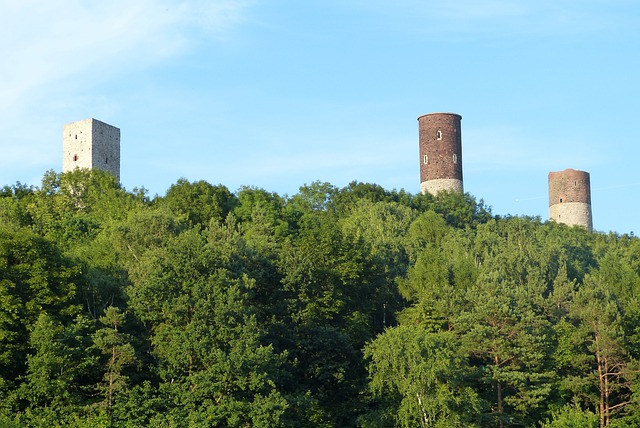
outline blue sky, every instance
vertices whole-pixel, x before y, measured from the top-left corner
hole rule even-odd
[[[640,103],[640,2],[629,0],[455,0],[318,0],[138,0],[82,1],[6,0],[0,3],[0,51],[4,56],[0,70],[0,185],[19,182],[38,185],[46,169],[61,170],[63,124],[91,117],[121,128],[121,179],[125,188],[146,187],[151,195],[161,195],[181,177],[226,185],[232,192],[246,184],[282,194],[295,195],[301,185],[318,180],[342,187],[354,180],[379,184],[386,188],[419,193],[418,116],[432,112],[453,112],[462,115],[464,189],[491,206],[494,214],[529,215],[548,219],[547,172],[574,168],[590,172],[595,230],[640,233],[639,107]]]

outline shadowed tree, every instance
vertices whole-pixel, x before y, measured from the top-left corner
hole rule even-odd
[[[100,389],[104,391],[105,403],[108,415],[111,415],[115,396],[120,392],[126,390],[128,378],[124,372],[126,367],[136,363],[136,358],[134,348],[130,342],[132,337],[122,332],[122,328],[125,321],[125,315],[116,307],[110,306],[105,311],[104,316],[100,317],[99,322],[105,326],[97,331],[93,334],[94,345],[106,358],[104,365],[104,374],[102,383]]]

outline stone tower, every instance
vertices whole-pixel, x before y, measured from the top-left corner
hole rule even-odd
[[[77,168],[98,169],[109,172],[115,176],[118,181],[120,180],[120,129],[94,119],[88,119],[64,125],[63,134],[63,163],[62,172],[69,172]]]
[[[590,186],[590,176],[588,172],[571,169],[567,169],[559,172],[550,172],[548,176],[549,194],[549,218],[554,221],[572,226],[579,225],[587,228],[587,230],[592,231],[592,216]]]
[[[448,190],[463,193],[462,156],[461,123],[462,118],[459,114],[447,113],[433,113],[419,117],[420,174],[420,189],[422,194],[430,193],[434,195],[441,191]]]

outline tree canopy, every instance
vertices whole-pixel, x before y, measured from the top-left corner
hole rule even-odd
[[[224,186],[181,179],[162,196],[149,197],[144,189],[125,190],[106,172],[80,170],[65,174],[45,173],[41,186],[7,185],[0,192],[0,425],[9,426],[141,427],[146,426],[293,427],[501,427],[640,426],[640,241],[635,236],[597,233],[528,217],[495,217],[485,203],[468,194],[415,195],[355,181],[342,189],[321,181],[303,185],[295,196],[283,196],[253,186],[232,192]]]

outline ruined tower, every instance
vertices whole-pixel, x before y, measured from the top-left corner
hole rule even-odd
[[[91,118],[64,125],[63,134],[63,163],[62,172],[69,172],[77,168],[98,169],[109,172],[115,176],[118,181],[120,180],[120,129]]]
[[[420,174],[420,189],[422,194],[429,193],[434,195],[441,191],[448,190],[463,193],[462,156],[461,123],[462,118],[459,114],[447,113],[433,113],[419,117]]]
[[[549,218],[554,221],[572,226],[579,225],[587,228],[587,230],[592,231],[592,217],[590,187],[590,176],[587,172],[571,169],[567,169],[559,172],[550,172],[548,176],[549,194]]]

